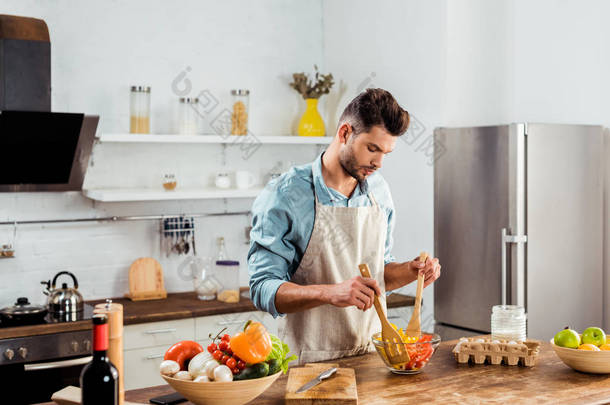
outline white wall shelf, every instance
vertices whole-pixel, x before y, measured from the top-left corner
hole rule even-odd
[[[187,200],[188,199],[212,199],[235,198],[255,198],[262,190],[262,188],[240,189],[216,189],[212,188],[206,189],[182,189],[171,191],[166,191],[162,189],[147,189],[143,188],[133,189],[122,188],[120,189],[93,189],[83,190],[83,194],[87,197],[94,200],[102,202],[118,202],[141,201]]]
[[[252,143],[258,141],[264,144],[292,144],[315,145],[324,145],[328,144],[332,141],[333,137],[313,137],[291,136],[258,136],[254,137],[246,136],[226,136],[226,137],[215,135],[188,135],[166,134],[102,134],[97,137],[98,142],[107,143],[188,143],[196,144],[198,143],[215,144],[238,144],[243,142]]]

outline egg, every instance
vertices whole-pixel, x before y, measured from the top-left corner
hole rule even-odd
[[[165,360],[161,362],[160,367],[160,371],[162,375],[171,376],[175,374],[180,371],[180,367],[178,363],[176,361],[170,360]]]
[[[231,370],[228,366],[224,365],[219,365],[219,366],[215,368],[213,372],[215,381],[227,382],[233,380],[233,374]]]

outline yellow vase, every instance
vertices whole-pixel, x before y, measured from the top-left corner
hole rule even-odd
[[[325,136],[325,128],[323,120],[317,109],[318,99],[312,98],[306,99],[307,106],[305,111],[300,120],[298,127],[298,136]]]

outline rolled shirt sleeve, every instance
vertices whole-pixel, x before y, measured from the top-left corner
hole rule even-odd
[[[291,212],[290,202],[288,198],[284,198],[280,189],[266,188],[256,200],[252,209],[253,217],[251,234],[250,232],[251,245],[248,255],[249,282],[251,299],[257,308],[267,312],[276,317],[285,315],[277,311],[275,304],[275,299],[277,291],[281,284],[290,280],[291,270],[295,258],[296,248],[292,242],[295,238],[293,234],[293,218]]]

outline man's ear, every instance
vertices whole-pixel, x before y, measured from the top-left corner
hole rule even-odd
[[[340,143],[346,144],[349,138],[352,134],[352,128],[350,124],[346,122],[343,122],[339,127],[337,131],[337,135],[339,139]]]

